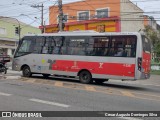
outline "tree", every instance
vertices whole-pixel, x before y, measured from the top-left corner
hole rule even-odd
[[[158,58],[159,56],[160,58],[160,41],[158,41],[155,45],[154,50]]]
[[[152,47],[152,53],[155,53],[156,55],[156,57],[160,57],[160,31],[156,30],[155,30],[149,26],[146,26],[144,32],[145,32],[147,37],[151,40],[152,45],[153,49]]]

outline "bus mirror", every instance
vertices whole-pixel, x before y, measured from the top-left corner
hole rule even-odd
[[[22,40],[20,39],[18,44],[20,45],[22,42]]]

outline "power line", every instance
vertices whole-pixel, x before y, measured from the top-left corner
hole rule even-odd
[[[38,2],[40,1],[25,0],[20,0],[22,1],[18,3],[14,3],[14,6],[21,6],[17,9],[12,9],[5,11],[6,14],[6,12],[9,13],[7,12],[18,11],[22,11],[24,9],[24,5],[30,6],[28,5],[34,4],[47,3],[45,4],[52,2],[57,2],[57,0],[45,0]],[[132,0],[132,2],[141,3],[149,3],[156,2],[160,1],[160,0]],[[24,12],[22,12],[28,15],[38,15],[40,12],[39,11],[33,12],[33,10],[29,10]],[[160,13],[155,11],[150,11],[148,12],[144,12],[144,14],[146,14],[159,15]],[[132,15],[136,14],[140,14],[138,13],[129,12],[127,13],[122,13],[122,16]],[[84,6],[89,6],[93,8],[95,7],[91,6],[94,4],[89,4],[88,2],[84,1],[83,2],[85,3]],[[115,5],[119,3],[117,2],[111,1],[107,3],[111,4],[115,4]],[[73,2],[73,0],[62,0],[66,3],[69,2]],[[8,5],[10,5],[9,8],[12,7],[13,7],[13,3],[11,4],[6,4],[3,6]],[[45,12],[46,15],[48,13],[46,12],[50,9],[47,8],[43,10],[47,10]],[[95,5],[103,5],[99,2],[99,3]],[[131,2],[127,2],[123,1],[125,2],[120,2],[123,3],[129,3]],[[112,12],[118,12],[116,11],[109,11]],[[64,6],[67,6],[67,4],[64,4]],[[50,14],[53,12],[55,13],[55,11],[50,11],[52,12]],[[0,12],[3,13],[4,13],[4,12]],[[46,19],[48,19],[47,17]]]
[[[59,1],[56,1],[53,6],[55,6],[58,2]],[[50,14],[54,13],[54,11],[53,9],[50,13]],[[48,17],[44,20],[46,21],[49,17]],[[48,11],[49,13],[49,8]],[[45,14],[48,12],[44,13]]]
[[[44,23],[43,18],[44,20],[43,15],[43,10],[44,6],[42,2],[42,5],[32,5],[31,7],[37,8],[41,8],[41,25],[43,28],[41,30],[42,33],[44,33],[44,25],[43,21]]]

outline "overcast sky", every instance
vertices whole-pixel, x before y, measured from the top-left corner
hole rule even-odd
[[[48,12],[49,14],[49,10],[48,7],[53,5],[57,5],[58,4],[57,0],[1,0],[0,5],[1,10],[0,12],[0,16],[14,17],[19,20],[25,23],[35,26],[39,26],[41,23],[41,13],[40,9],[31,7],[33,5],[41,5],[43,1],[45,7],[44,8],[44,22],[45,20],[47,25],[48,23],[49,17]],[[130,0],[133,2],[138,5],[141,9],[143,9],[146,15],[153,16],[157,21],[160,25],[160,0]],[[62,0],[64,4],[65,3],[72,2],[78,0]],[[113,1],[115,0],[111,0]]]

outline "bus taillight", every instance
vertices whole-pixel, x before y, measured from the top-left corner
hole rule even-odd
[[[138,70],[141,71],[142,69],[142,58],[139,57],[138,60]]]

